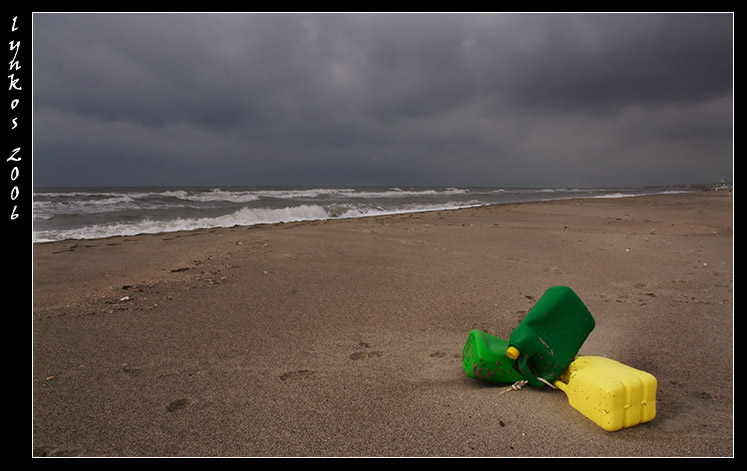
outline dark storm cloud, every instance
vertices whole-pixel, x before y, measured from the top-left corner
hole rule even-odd
[[[615,15],[416,14],[412,15],[214,14],[38,14],[34,16],[34,171],[37,184],[419,184],[560,186],[635,185],[688,182],[732,177],[732,16],[723,14]]]
[[[527,106],[541,110],[554,109],[593,112],[604,110],[616,111],[630,105],[697,101],[722,96],[730,91],[731,49],[731,31],[728,27],[728,17],[713,15],[615,15],[558,15],[514,18],[506,36],[521,28],[525,30],[518,34],[518,47],[508,46],[502,54],[503,63],[495,63],[484,57],[497,68],[492,76],[500,76],[501,89],[508,101],[519,106]],[[503,37],[504,43],[511,45],[510,37]]]

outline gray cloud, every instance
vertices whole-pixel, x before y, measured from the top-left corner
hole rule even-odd
[[[206,185],[331,184],[550,186],[631,186],[706,181],[732,177],[733,107],[733,16],[726,14],[613,14],[609,15],[535,14],[398,14],[35,14],[34,19],[34,176],[37,185],[188,184]]]

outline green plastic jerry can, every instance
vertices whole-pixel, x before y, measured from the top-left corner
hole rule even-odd
[[[511,334],[506,355],[511,358],[517,360],[517,367],[520,372],[532,386],[541,387],[548,383],[552,383],[558,376],[566,370],[595,326],[595,322],[589,311],[580,299],[570,288],[563,286],[553,286],[546,291]]]
[[[467,375],[474,378],[499,383],[514,383],[525,378],[516,370],[516,360],[508,357],[507,352],[509,345],[508,341],[478,330],[471,330],[463,349],[462,361],[464,370]]]

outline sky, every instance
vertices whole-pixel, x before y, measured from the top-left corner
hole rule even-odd
[[[254,185],[361,186],[626,187],[733,180],[733,14],[516,14],[512,13],[424,14],[300,14],[239,13],[227,14],[124,14],[34,13],[33,18],[33,186],[205,186]]]

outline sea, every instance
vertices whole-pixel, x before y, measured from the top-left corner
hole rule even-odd
[[[618,198],[680,191],[664,187],[630,188],[479,188],[457,187],[363,187],[341,188],[306,187],[113,187],[109,188],[37,188],[33,194],[33,242],[44,242],[101,238],[200,229],[343,218],[355,218],[416,212],[435,211],[520,202],[582,198]]]

